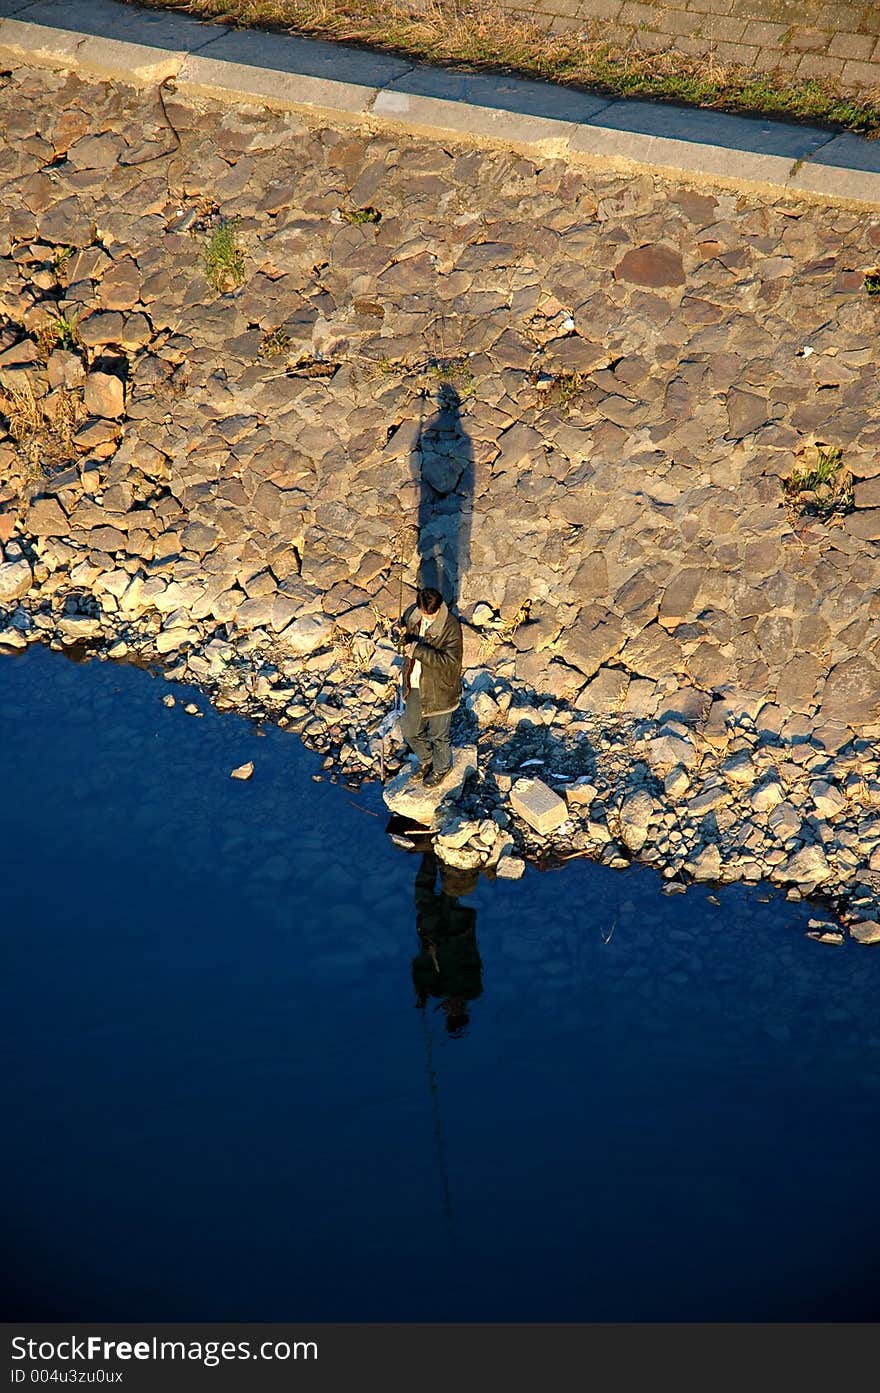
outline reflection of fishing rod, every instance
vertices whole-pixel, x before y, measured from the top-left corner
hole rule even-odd
[[[433,1125],[438,1167],[440,1178],[444,1217],[453,1255],[457,1256],[457,1240],[451,1194],[442,1133],[439,1105],[439,1089],[433,1058],[431,1034],[427,1019],[426,1009],[423,1005],[420,1009],[425,1046],[427,1078],[432,1107]]]

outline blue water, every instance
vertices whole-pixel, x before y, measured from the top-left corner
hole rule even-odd
[[[36,651],[0,659],[4,1104],[2,1190],[6,1318],[317,1320],[870,1319],[880,1314],[875,1278],[880,1216],[877,1176],[880,949],[822,946],[803,938],[809,912],[759,888],[730,887],[715,907],[702,887],[670,899],[650,870],[615,872],[583,861],[512,884],[484,880],[461,904],[473,907],[480,963],[462,1033],[450,1035],[439,998],[418,1010],[411,966],[418,953],[413,884],[422,859],[391,844],[376,784],[356,793],[311,778],[320,762],[291,735],[214,712],[197,694],[135,669]],[[257,768],[250,783],[231,781],[228,771],[250,758]],[[197,720],[181,709],[193,697],[206,714]]]

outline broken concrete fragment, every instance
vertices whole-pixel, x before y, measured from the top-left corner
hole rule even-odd
[[[567,819],[568,813],[566,802],[542,781],[534,778],[517,779],[510,792],[509,797],[510,804],[514,811],[536,831],[542,835],[547,835],[558,827]]]

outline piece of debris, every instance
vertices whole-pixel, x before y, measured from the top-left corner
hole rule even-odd
[[[509,798],[512,809],[537,832],[545,836],[556,829],[568,818],[568,809],[565,801],[542,781],[535,778],[517,779],[510,792]]]
[[[240,780],[248,780],[252,777],[254,770],[254,763],[249,761],[232,770],[230,777]]]

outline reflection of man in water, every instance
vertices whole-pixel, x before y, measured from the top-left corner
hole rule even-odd
[[[423,1009],[431,996],[439,998],[446,1017],[446,1029],[452,1037],[461,1036],[469,1022],[468,1003],[482,994],[481,962],[475,935],[476,909],[459,903],[459,897],[471,892],[477,884],[478,873],[459,870],[441,864],[431,849],[424,854],[415,880],[415,900],[420,951],[411,964],[418,1008]],[[435,890],[438,869],[440,873],[440,892]]]

